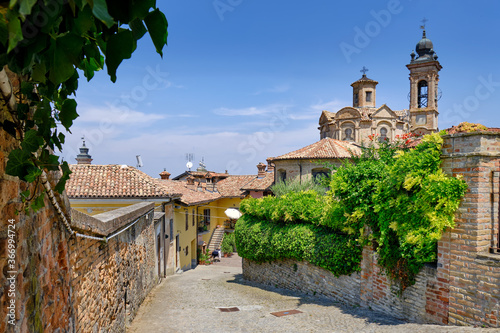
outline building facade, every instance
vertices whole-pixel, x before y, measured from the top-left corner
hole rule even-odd
[[[399,110],[392,110],[388,105],[376,106],[376,87],[378,82],[367,77],[366,73],[367,69],[363,67],[363,74],[361,78],[351,84],[353,89],[352,106],[347,106],[335,112],[323,111],[319,120],[320,139],[327,138],[352,142],[361,145],[367,145],[372,137],[376,137],[380,140],[394,140],[397,136],[410,132],[420,135],[438,131],[438,102],[441,93],[438,87],[439,76],[438,74],[442,67],[437,59],[438,58],[433,48],[433,43],[427,38],[425,28],[422,38],[416,45],[416,54],[412,51],[410,63],[406,66],[409,70],[410,90],[408,97],[409,101],[409,109]]]

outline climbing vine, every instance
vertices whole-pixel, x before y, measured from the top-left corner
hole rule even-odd
[[[96,72],[106,67],[112,83],[117,80],[116,71],[122,61],[131,57],[137,46],[137,41],[148,32],[160,56],[167,39],[167,21],[164,14],[157,8],[154,0],[12,0],[0,3],[0,64],[3,69],[0,73],[0,88],[9,116],[0,118],[0,125],[3,130],[19,140],[20,147],[10,152],[5,172],[30,183],[39,184],[40,177],[48,171],[61,170],[62,176],[53,190],[59,193],[63,191],[70,172],[67,162],[61,161],[55,152],[61,151],[66,136],[57,127],[69,132],[74,121],[77,117],[77,103],[73,97],[78,89],[78,81],[82,74],[89,82]],[[22,193],[23,200],[30,200],[32,209],[36,210],[42,207],[44,193],[36,195],[28,190]],[[20,83],[12,85],[12,78]]]

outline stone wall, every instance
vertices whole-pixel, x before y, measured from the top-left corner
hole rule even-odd
[[[73,289],[76,327],[76,332],[124,332],[126,324],[133,319],[140,305],[154,285],[158,282],[158,267],[155,258],[155,235],[153,217],[154,204],[145,202],[93,216],[89,216],[73,210],[73,226],[77,229],[104,235],[111,239],[107,242],[79,237],[73,238],[70,243],[70,258],[73,269],[71,283]],[[110,237],[118,230],[122,230],[128,226],[130,227],[115,237]],[[138,222],[130,226],[134,221]]]
[[[74,324],[73,318],[72,293],[70,286],[70,272],[68,234],[59,222],[49,201],[45,199],[45,207],[35,213],[31,212],[25,213],[20,198],[20,193],[28,188],[28,184],[4,173],[9,152],[18,147],[18,142],[4,131],[0,130],[0,284],[0,332],[49,332],[58,328],[62,332],[71,332]],[[0,106],[0,122],[10,118],[8,113]],[[16,77],[10,77],[15,88],[18,84]],[[70,203],[65,198],[65,202],[68,208]],[[9,245],[15,249],[9,249]],[[8,221],[12,219],[12,224]]]
[[[401,296],[397,296],[398,286],[393,284],[377,264],[377,255],[370,247],[364,247],[359,277],[355,274],[348,277],[335,278],[330,272],[303,262],[288,260],[259,264],[244,259],[243,274],[245,278],[269,285],[301,291],[311,294],[320,294],[332,297],[353,305],[359,305],[421,323],[500,327],[500,253],[498,249],[500,172],[500,133],[478,132],[447,135],[443,146],[442,165],[444,172],[450,175],[462,174],[469,187],[465,197],[456,215],[455,228],[446,231],[438,244],[437,262],[433,265],[425,266],[416,278],[416,283],[404,291]]]
[[[361,264],[361,301],[360,305],[371,308],[376,311],[388,313],[396,317],[410,320],[417,323],[447,324],[447,287],[443,282],[438,279],[436,267],[433,265],[426,265],[415,278],[415,284],[405,289],[403,293],[399,296],[399,285],[392,282],[392,280],[385,274],[384,269],[377,265],[378,254],[369,247],[363,248],[363,256]]]
[[[349,276],[345,276],[335,277],[331,272],[320,267],[314,266],[307,262],[288,259],[270,262],[258,263],[243,258],[243,276],[245,279],[280,288],[295,290],[312,295],[321,295],[333,298],[338,301],[353,305],[359,305],[360,301],[360,273],[354,273]]]

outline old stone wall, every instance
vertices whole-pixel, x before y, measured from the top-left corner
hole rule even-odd
[[[0,273],[0,332],[50,332],[58,329],[62,332],[72,332],[74,324],[72,302],[72,294],[70,286],[70,272],[68,234],[58,219],[49,201],[45,199],[43,208],[36,213],[29,211],[25,213],[19,194],[28,188],[28,184],[14,177],[5,174],[8,153],[19,146],[18,141],[4,131],[0,130]],[[4,108],[0,106],[0,122],[10,117]],[[11,80],[15,90],[19,81],[13,76]],[[37,194],[42,190],[41,186],[37,190]],[[65,198],[65,203],[69,206],[69,202]]]
[[[155,258],[155,236],[153,214],[154,204],[145,202],[97,215],[92,217],[73,210],[73,222],[77,229],[98,232],[104,230],[108,230],[108,226],[114,226],[108,237],[108,242],[77,237],[70,241],[70,258],[73,269],[71,283],[74,293],[74,302],[76,326],[76,332],[124,332],[126,324],[133,319],[140,305],[154,285],[158,282],[158,267]],[[112,238],[113,233],[130,225],[133,221],[138,221],[123,232]]]
[[[354,273],[349,276],[345,276],[335,277],[331,272],[320,267],[314,266],[307,262],[288,259],[263,263],[257,263],[243,258],[243,275],[245,279],[280,288],[295,290],[312,295],[321,295],[333,298],[338,301],[357,306],[360,302],[360,273]]]
[[[394,316],[410,320],[417,323],[424,323],[447,324],[447,291],[443,289],[444,285],[442,285],[437,276],[437,271],[433,264],[425,266],[416,277],[415,284],[405,289],[403,293],[399,296],[399,285],[395,283],[385,274],[384,269],[377,265],[377,253],[370,247],[363,248],[363,256],[361,266],[361,305],[365,307],[370,307],[376,311],[390,313]],[[444,312],[438,309],[443,308]]]

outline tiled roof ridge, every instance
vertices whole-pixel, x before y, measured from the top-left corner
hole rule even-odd
[[[163,188],[159,188],[155,183],[153,178],[140,170],[127,165],[109,164],[111,165],[87,164],[73,164],[69,166],[73,173],[67,183],[66,189],[69,197],[80,198],[143,198],[152,197],[156,198],[177,196],[179,193],[170,193]],[[112,178],[108,176],[113,174],[118,178]]]

